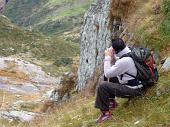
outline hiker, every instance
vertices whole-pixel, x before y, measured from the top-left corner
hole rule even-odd
[[[106,81],[102,81],[98,87],[97,91],[97,95],[95,103],[95,107],[101,110],[101,113],[98,119],[97,118],[97,123],[100,123],[111,118],[112,117],[111,110],[117,107],[118,105],[115,99],[115,97],[121,97],[126,98],[138,96],[142,95],[143,87],[143,86],[137,79],[133,77],[137,75],[137,69],[133,60],[131,57],[122,57],[122,56],[131,52],[131,50],[127,47],[122,39],[118,38],[116,39],[112,39],[112,47],[105,50],[104,69],[104,74],[107,79],[112,78],[111,82]],[[122,58],[116,61],[116,57]],[[132,75],[134,75],[133,76],[129,76]]]

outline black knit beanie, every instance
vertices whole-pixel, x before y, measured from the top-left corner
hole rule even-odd
[[[112,46],[114,49],[116,54],[123,50],[126,46],[124,42],[121,38],[115,38],[117,39],[112,39]]]

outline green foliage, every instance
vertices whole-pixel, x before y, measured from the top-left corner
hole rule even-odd
[[[160,30],[161,34],[165,36],[169,36],[170,38],[170,12],[166,14],[162,22],[161,21]]]
[[[74,43],[70,41],[66,42],[63,38],[54,36],[55,37],[47,37],[38,32],[29,30],[22,28],[20,28],[11,23],[8,18],[4,17],[0,14],[0,54],[1,56],[5,56],[16,55],[21,53],[24,54],[26,53],[31,54],[29,57],[25,56],[24,59],[38,65],[42,67],[45,72],[49,73],[54,76],[62,75],[62,73],[69,70],[70,64],[72,64],[72,58],[78,55],[79,51],[79,45],[78,43]],[[53,64],[57,60],[56,64],[57,65]]]
[[[13,55],[19,53],[24,53],[29,51],[33,53],[34,55],[34,57],[39,57],[37,58],[44,57],[45,57],[49,59],[56,59],[59,57],[72,57],[78,54],[79,50],[79,45],[71,42],[66,42],[61,38],[48,38],[37,32],[33,31],[31,31],[17,27],[8,20],[1,16],[0,17],[0,55],[6,55],[4,56]]]
[[[139,29],[136,33],[136,37],[137,37],[139,42],[136,43],[138,43],[142,42],[143,45],[144,43],[145,47],[148,43],[150,38],[148,33],[144,31],[146,30],[143,29]],[[139,35],[139,36],[138,37],[138,35]]]
[[[89,6],[89,5],[88,1],[87,3],[80,5],[71,7],[71,8],[66,9],[63,11],[59,13],[59,19],[61,17],[74,16],[78,15],[85,12]]]
[[[25,1],[21,0],[12,0],[14,1],[10,1],[4,14],[11,18],[12,21],[20,25],[26,26],[31,25],[32,21],[30,20],[32,16],[31,16],[34,12],[35,14],[43,2],[45,0],[23,0]],[[35,20],[39,20],[37,19],[39,18],[35,19]]]
[[[166,47],[166,43],[164,39],[165,38],[160,37],[155,34],[147,32],[144,28],[140,28],[139,30],[138,28],[138,32],[137,30],[135,34],[136,38],[136,43],[143,46],[150,48],[154,48],[156,50],[164,49],[165,45]]]
[[[32,27],[33,29],[37,29],[46,34],[49,34],[57,32],[58,33],[69,30],[76,26],[77,25],[78,25],[83,22],[78,19],[81,17],[83,17],[83,13],[87,10],[90,5],[90,0],[85,0],[80,2],[79,0],[74,0],[76,1],[70,0],[23,0],[14,0],[9,2],[4,13],[7,16],[12,20],[12,22],[16,23],[21,26]],[[72,16],[75,16],[73,21]]]
[[[113,118],[101,124],[96,124],[96,120],[100,112],[99,110],[94,108],[94,105],[95,97],[80,97],[80,95],[79,94],[73,98],[68,102],[61,104],[61,107],[58,107],[55,113],[49,115],[44,117],[42,117],[33,121],[28,124],[24,123],[15,123],[7,122],[3,124],[8,126],[12,125],[20,127],[26,127],[30,126],[35,127],[40,126],[53,127],[57,126],[66,127],[159,127],[157,126],[164,127],[169,127],[170,125],[170,94],[169,90],[170,78],[170,73],[166,73],[161,75],[158,84],[155,86],[149,89],[143,97],[136,98],[129,103],[128,104],[126,99],[118,99],[119,103],[119,104],[118,108],[113,111]],[[160,95],[157,94],[159,91]]]
[[[161,22],[160,27],[160,32],[161,36],[165,42],[170,44],[170,0],[163,0],[162,4],[162,8],[165,14],[164,13],[164,17]]]
[[[162,3],[162,8],[164,12],[165,13],[166,13],[170,12],[170,0],[163,0]]]
[[[34,31],[31,32],[31,31],[21,28],[16,27],[15,25],[11,23],[8,19],[0,15],[0,47],[0,55],[6,56],[11,55],[18,53],[23,53],[28,51],[34,44],[31,44],[35,41],[40,38],[42,39],[45,38],[41,34]]]
[[[54,65],[58,66],[62,66],[71,65],[73,62],[72,58],[69,58],[65,57],[67,58],[61,57],[63,58],[57,58],[59,59],[55,60]]]
[[[77,55],[79,51],[79,45],[72,42],[68,43],[70,42],[65,42],[63,39],[59,38],[54,38],[56,39],[51,39],[44,41],[45,40],[41,41],[40,41],[36,43],[34,48],[31,49],[31,50],[34,55],[34,57],[42,58],[46,57],[44,58],[55,60],[62,57],[73,57]]]
[[[170,0],[163,0],[162,4],[162,8],[165,14],[165,15],[161,23],[160,28],[161,33],[166,36],[169,35],[170,35]]]
[[[76,22],[73,22],[71,18],[70,18],[66,20],[61,21],[63,22],[57,21],[51,21],[49,20],[44,23],[36,25],[35,26],[34,28],[40,30],[42,33],[50,35],[53,34],[58,34],[62,33],[66,31],[68,31],[72,29],[76,26],[80,26],[81,24],[81,22],[77,20]]]
[[[162,9],[164,13],[164,14],[162,13],[158,15],[156,15],[148,14],[146,18],[142,23],[137,29],[135,33],[136,40],[138,43],[138,44],[146,46],[150,48],[154,48],[158,50],[159,51],[166,49],[167,45],[169,45],[170,43],[170,11],[169,13],[170,5],[170,0],[164,0],[162,3]]]

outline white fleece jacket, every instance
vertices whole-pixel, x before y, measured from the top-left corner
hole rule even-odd
[[[110,56],[106,56],[105,58],[104,65],[104,73],[107,78],[116,77],[118,77],[119,81],[121,84],[125,84],[130,80],[134,79],[134,78],[126,74],[124,74],[125,72],[126,72],[132,75],[136,76],[137,74],[137,70],[134,63],[133,59],[129,57],[124,57],[120,59],[119,59],[113,63],[113,66],[111,63],[112,60]],[[130,52],[131,52],[129,48],[127,47],[125,47],[122,51],[117,54],[116,53],[116,57],[121,57],[121,56]],[[121,81],[121,76],[123,73],[123,77]]]

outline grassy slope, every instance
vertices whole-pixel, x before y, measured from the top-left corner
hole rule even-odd
[[[24,52],[28,51],[31,47],[31,43],[38,40],[39,39],[44,39],[44,37],[40,34],[36,32],[32,32],[28,30],[20,28],[11,23],[9,19],[8,18],[3,16],[4,15],[0,15],[0,42],[1,40],[0,47],[0,55],[6,56],[11,55],[22,52]],[[34,45],[33,43],[32,46]]]
[[[0,16],[0,31],[1,51],[0,55],[12,55],[18,53],[24,53],[28,51],[33,51],[31,52],[35,54],[35,57],[39,57],[44,56],[48,58],[55,59],[58,57],[70,57],[75,55],[78,51],[78,45],[75,44],[70,42],[66,42],[60,38],[50,38],[43,35],[38,32],[34,31],[30,31],[26,29],[18,27],[11,23],[9,19],[1,15]],[[9,48],[13,48],[14,50],[13,52],[9,52],[8,51],[4,50]],[[67,49],[67,53],[65,50],[62,49]],[[51,51],[46,51],[49,50]]]
[[[4,125],[12,126],[25,127],[31,126],[34,127],[89,127],[169,127],[170,125],[170,91],[169,93],[170,87],[169,88],[170,78],[170,73],[167,74],[161,75],[159,82],[155,87],[151,88],[143,98],[138,98],[132,102],[130,102],[128,106],[127,104],[127,100],[118,99],[119,103],[119,107],[113,112],[113,118],[110,120],[102,124],[96,124],[96,119],[99,113],[99,110],[94,109],[94,102],[95,98],[93,97],[87,98],[81,97],[81,95],[78,96],[69,102],[65,103],[52,114],[50,116],[50,114],[44,117],[38,118],[33,121],[30,123],[25,123],[19,122],[19,124],[15,122],[12,122],[8,123],[7,121],[3,121]],[[157,91],[159,91],[159,95]]]
[[[10,123],[6,122],[5,125],[9,126],[13,125],[25,127],[29,126],[38,127],[45,127],[43,126],[52,127],[98,127],[96,126],[105,127],[170,127],[170,90],[169,86],[170,82],[170,73],[165,74],[161,74],[159,82],[155,87],[151,88],[143,98],[138,98],[128,105],[126,105],[126,100],[119,99],[119,107],[114,111],[113,115],[113,119],[106,122],[104,124],[98,125],[95,123],[95,119],[97,118],[99,111],[94,108],[94,103],[95,97],[86,98],[82,97],[78,97],[79,95],[71,101],[63,104],[62,107],[57,109],[55,113],[42,118],[38,118],[34,121],[30,123],[20,123],[20,125],[14,123]],[[146,20],[141,26],[144,24],[152,24],[151,26],[144,29],[145,32],[152,27],[154,31],[161,32],[156,35],[160,38],[162,38],[161,34],[165,32],[161,27],[163,24],[167,25],[170,23],[165,21],[168,17],[168,13],[162,13],[154,17],[154,20],[150,20],[147,14]],[[156,31],[155,29],[155,25],[151,23],[155,23],[155,19],[159,19],[157,18],[162,19],[160,24],[156,26]],[[159,49],[157,45],[159,42],[152,44]],[[146,43],[151,47],[152,43]],[[137,23],[138,27],[140,31],[140,25]],[[169,42],[163,41],[166,45]],[[168,38],[169,33],[165,34]],[[165,27],[167,31],[169,27]],[[163,31],[160,31],[161,28]],[[156,34],[152,34],[153,36]],[[142,36],[143,38],[143,33]],[[141,42],[141,38],[140,39]],[[162,40],[161,43],[162,44]]]
[[[134,100],[134,102],[126,106],[126,100],[119,100],[120,104],[119,108],[115,111],[113,115],[113,119],[103,124],[99,125],[95,124],[95,120],[99,112],[98,110],[94,109],[94,102],[95,98],[91,97],[90,99],[84,98],[78,99],[74,102],[69,103],[64,105],[62,108],[57,110],[56,114],[52,115],[44,120],[46,122],[37,125],[42,126],[47,126],[76,127],[81,127],[79,126],[88,127],[92,126],[95,127],[99,126],[104,127],[153,127],[157,126],[164,127],[170,127],[170,93],[169,89],[170,77],[170,73],[161,75],[159,82],[154,88],[150,89],[144,97]],[[169,19],[169,14],[170,10],[168,10],[170,5],[169,0],[164,0],[165,3],[160,3],[162,7],[160,14],[154,15],[152,11],[153,0],[148,1],[144,3],[140,6],[138,15],[135,13],[134,17],[137,18],[136,15],[140,16],[141,20],[139,20],[134,26],[133,19],[129,19],[129,21],[133,27],[130,29],[137,34],[136,35],[138,42],[154,48],[161,51],[163,50],[166,54],[168,53],[166,50],[166,46],[169,45],[170,36],[169,27],[170,22],[166,21]],[[34,120],[33,125],[37,122]]]
[[[32,26],[32,27],[41,31],[44,33],[53,33],[61,31],[64,31],[72,28],[76,25],[80,25],[81,22],[78,17],[84,16],[82,15],[87,9],[90,4],[90,0],[74,0],[76,1],[71,0],[67,0],[63,1],[64,0],[41,0],[37,1],[33,0],[14,0],[9,2],[9,4],[6,9],[4,14],[8,16],[11,20],[19,25],[24,26]],[[75,16],[75,19],[78,19],[74,21],[72,19],[68,18],[73,16]]]
[[[42,66],[48,72],[56,73],[65,71],[63,70],[58,70],[58,68],[59,64],[63,64],[65,66],[69,63],[74,56],[78,55],[79,51],[79,45],[71,42],[67,42],[65,41],[61,38],[57,37],[53,38],[47,37],[35,31],[30,31],[23,28],[20,28],[11,23],[9,19],[1,15],[0,18],[0,55],[2,56],[6,56],[15,55],[21,53],[25,54],[26,52],[32,55],[23,57],[27,60]],[[34,61],[34,59],[36,59],[39,61]],[[63,68],[62,68],[60,69],[65,69]]]
[[[150,0],[148,1],[139,1],[142,2],[140,8],[139,8],[134,11],[136,12],[132,14],[128,20],[127,18],[129,30],[130,29],[134,34],[135,32],[135,42],[139,43],[148,47],[153,48],[157,50],[161,51],[165,50],[168,45],[170,45],[170,21],[169,23],[170,14],[169,10],[165,8],[170,8],[170,1],[168,0],[157,0],[157,5],[159,5],[161,6],[158,14],[154,14],[153,8],[156,4],[156,1],[154,0]]]

